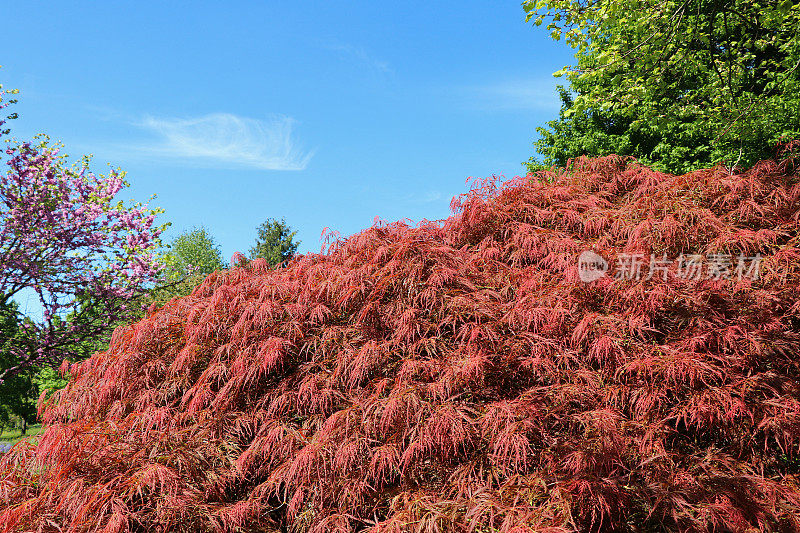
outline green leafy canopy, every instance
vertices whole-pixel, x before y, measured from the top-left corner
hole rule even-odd
[[[228,268],[224,261],[219,247],[214,240],[213,236],[203,227],[198,227],[185,232],[174,239],[171,244],[168,251],[163,257],[165,279],[169,281],[177,281],[189,276],[200,275],[205,276],[217,270]]]
[[[800,83],[797,76],[800,65],[800,4],[786,1],[700,0],[672,1],[636,0],[529,0],[523,3],[528,19],[538,26],[546,22],[553,39],[565,39],[576,51],[577,65],[565,67],[554,75],[566,77],[570,87],[561,89],[562,107],[559,118],[538,129],[541,138],[534,144],[542,158],[533,157],[528,163],[530,170],[565,164],[568,159],[583,155],[604,155],[612,153],[632,155],[656,169],[679,173],[722,162],[730,166],[745,166],[772,155],[776,143],[800,136]]]
[[[250,258],[255,259],[259,258],[264,259],[271,265],[275,266],[283,263],[292,257],[296,252],[300,242],[294,240],[296,233],[283,219],[279,220],[270,218],[257,227],[257,239],[250,251]]]

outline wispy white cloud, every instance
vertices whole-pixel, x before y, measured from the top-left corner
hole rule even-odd
[[[168,118],[148,116],[135,124],[156,135],[159,139],[156,143],[140,146],[139,150],[155,156],[188,159],[207,164],[275,170],[304,170],[313,154],[302,149],[292,135],[295,121],[291,117],[277,116],[265,121],[224,113],[215,113],[193,118]]]
[[[527,79],[507,80],[485,85],[467,87],[461,91],[466,102],[469,106],[487,110],[521,110],[544,111],[559,110],[560,102],[556,87],[558,81],[552,78],[543,79]]]
[[[87,103],[83,106],[87,113],[94,117],[95,119],[106,122],[130,122],[130,118],[118,110],[110,106]]]
[[[436,190],[430,190],[425,192],[415,193],[408,195],[405,198],[406,201],[416,204],[425,204],[439,202],[443,200],[443,196],[441,192]]]
[[[363,47],[342,43],[327,43],[325,47],[338,53],[341,58],[356,62],[361,65],[380,73],[391,73],[392,70],[388,62],[376,58],[369,53]]]
[[[438,191],[429,191],[421,196],[421,201],[425,203],[435,202],[442,199],[442,194]]]

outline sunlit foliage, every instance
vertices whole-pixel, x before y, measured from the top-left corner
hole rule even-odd
[[[557,72],[568,80],[567,90],[561,90],[562,107],[558,118],[537,129],[539,137],[535,144],[538,154],[527,163],[531,170],[553,164],[563,166],[567,159],[583,155],[596,156],[615,154],[631,155],[655,169],[681,173],[720,162],[745,169],[756,161],[773,156],[773,147],[782,139],[800,137],[800,1],[780,0],[528,0],[523,3],[529,22],[546,26],[555,40],[562,38],[576,50],[576,63]]]
[[[797,453],[800,442],[800,286],[800,187],[796,160],[765,161],[740,174],[718,168],[677,176],[655,172],[630,160],[614,156],[574,161],[572,170],[480,184],[454,202],[455,215],[441,223],[382,223],[331,245],[324,254],[304,256],[275,271],[264,259],[211,275],[187,297],[175,299],[140,322],[116,331],[109,350],[71,367],[72,382],[43,408],[47,429],[36,446],[21,443],[0,461],[0,531],[374,531],[727,531],[800,529]],[[683,279],[671,272],[662,278],[579,280],[576,258],[590,248],[612,261],[621,254],[740,253],[763,256],[759,278]]]

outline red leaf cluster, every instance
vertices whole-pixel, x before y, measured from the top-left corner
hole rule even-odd
[[[0,531],[237,531],[504,532],[597,530],[800,531],[800,329],[800,179],[791,160],[762,162],[741,174],[718,168],[677,176],[658,173],[627,159],[612,157],[576,160],[570,170],[480,184],[454,202],[455,215],[441,223],[380,223],[352,237],[333,242],[324,254],[304,256],[275,271],[260,259],[210,276],[189,296],[174,300],[141,322],[116,330],[110,349],[72,367],[69,387],[41,410],[48,428],[36,446],[17,445],[0,463]],[[674,270],[651,278],[580,281],[577,258],[583,250],[595,250],[611,263],[622,254],[761,254],[760,277],[681,278]]]

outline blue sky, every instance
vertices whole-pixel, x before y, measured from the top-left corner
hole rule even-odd
[[[268,217],[285,218],[298,232],[302,251],[319,251],[321,230],[326,226],[347,236],[371,225],[374,219],[440,219],[449,215],[449,198],[465,191],[468,176],[517,175],[532,151],[536,127],[557,116],[558,102],[552,73],[572,61],[572,52],[564,42],[551,42],[547,30],[524,23],[524,12],[518,2],[476,1],[446,2],[325,2],[6,2],[3,8],[4,25],[0,38],[0,84],[20,90],[19,119],[10,124],[19,140],[43,132],[65,144],[68,155],[94,154],[93,169],[102,173],[111,164],[127,171],[131,186],[123,197],[143,200],[154,194],[172,225],[166,240],[196,225],[205,225],[222,247],[226,260],[236,251],[247,252],[254,240],[256,226]]]

